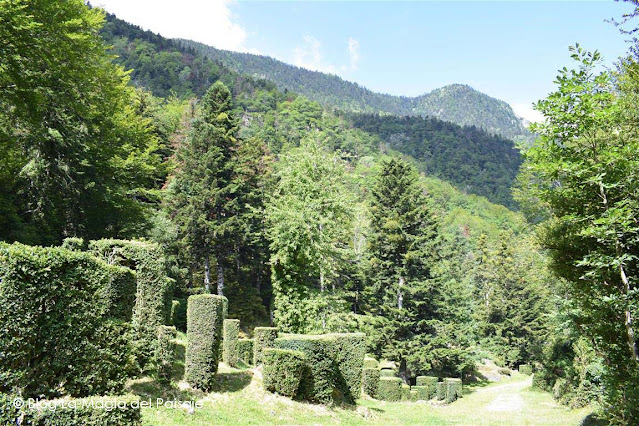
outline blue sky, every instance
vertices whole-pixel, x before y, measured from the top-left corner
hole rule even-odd
[[[616,28],[603,20],[620,16],[631,9],[631,5],[609,1],[527,1],[418,2],[358,1],[291,2],[183,0],[178,3],[158,0],[102,0],[95,2],[124,19],[169,37],[189,38],[226,49],[253,52],[275,57],[286,62],[336,74],[376,91],[400,95],[415,96],[450,83],[466,83],[481,91],[510,103],[520,115],[531,117],[530,105],[553,89],[553,81],[559,68],[570,65],[568,46],[578,42],[587,49],[599,49],[610,64],[627,50],[627,44]]]

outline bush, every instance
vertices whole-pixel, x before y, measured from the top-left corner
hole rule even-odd
[[[186,321],[187,299],[176,299],[172,301],[170,317],[170,324],[176,327],[177,330],[184,332],[186,332]]]
[[[426,388],[426,400],[434,398],[436,396],[437,388],[437,384],[439,380],[438,377],[430,376],[418,376],[416,379],[416,386],[422,386]]]
[[[533,371],[532,365],[528,364],[522,364],[520,365],[519,366],[519,371],[521,374],[530,375],[534,372]]]
[[[217,371],[222,334],[224,297],[208,294],[189,296],[187,311],[187,343],[185,363],[185,375],[186,381],[196,388],[209,391],[213,383],[214,376]]]
[[[131,395],[112,397],[95,397],[80,399],[64,399],[53,401],[41,401],[30,405],[27,401],[20,410],[13,408],[13,397],[0,394],[0,424],[9,425],[21,424],[35,426],[128,426],[141,424],[141,416],[140,405],[138,397]]]
[[[276,337],[277,339],[278,329],[275,327],[256,327],[254,330],[254,339],[253,346],[254,352],[253,365],[257,366],[262,363],[262,353],[265,348],[269,347],[273,347]]]
[[[175,327],[171,326],[158,326],[158,336],[156,358],[156,367],[158,379],[162,383],[168,383],[171,381],[172,375],[173,364],[175,360],[175,353],[176,349],[174,340],[176,337],[177,332]]]
[[[112,286],[123,277],[131,276],[121,268],[114,268],[87,253],[67,250],[57,247],[48,248],[0,244],[0,324],[2,328],[0,335],[0,391],[17,392],[26,397],[55,397],[63,395],[80,396],[121,391],[131,367],[130,328],[125,322],[111,316],[126,309]]]
[[[371,357],[366,356],[364,359],[364,363],[363,368],[379,369],[379,364],[377,360]]]
[[[447,378],[443,380],[446,385],[446,393],[445,402],[450,403],[461,397],[462,393],[462,383],[461,379],[453,378]]]
[[[253,347],[254,342],[253,339],[239,339],[237,343],[238,351],[238,359],[243,362],[247,365],[253,365],[254,352]]]
[[[401,396],[402,401],[406,401],[410,400],[410,391],[411,389],[409,385],[402,383],[402,390],[401,388],[402,394],[402,398]]]
[[[306,367],[306,359],[305,354],[299,351],[270,348],[265,348],[263,352],[263,384],[265,389],[269,391],[293,398],[300,397],[299,392],[301,380]]]
[[[429,392],[429,387],[425,386],[416,385],[411,387],[411,392],[414,390],[417,394],[416,398],[418,399],[416,400],[428,400],[432,397],[431,396]]]
[[[361,396],[361,389],[363,370],[363,366],[366,347],[365,334],[361,333],[336,333],[329,336],[334,339],[335,361],[339,370],[339,374],[345,381],[350,390],[345,397],[348,402],[353,402]]]
[[[394,371],[389,369],[384,369],[380,370],[380,376],[383,377],[396,377],[396,375]]]
[[[369,396],[375,398],[377,394],[377,390],[379,385],[380,375],[380,371],[376,368],[363,368],[363,374],[362,385],[364,393]]]
[[[92,253],[111,264],[124,266],[136,271],[136,281],[137,289],[135,306],[132,318],[134,346],[134,351],[140,367],[144,369],[151,362],[155,352],[157,326],[169,324],[170,319],[172,280],[167,277],[165,260],[161,250],[156,244],[146,242],[109,239],[90,241],[89,249]]]
[[[61,247],[65,249],[76,251],[82,251],[86,249],[86,245],[84,240],[81,238],[73,237],[69,237],[64,239],[62,244]]]
[[[238,363],[238,337],[240,329],[240,320],[236,319],[225,319],[223,323],[223,362],[232,367],[236,367]]]
[[[436,398],[439,400],[444,400],[446,399],[447,387],[446,383],[442,382],[438,382],[436,385]]]
[[[402,380],[397,377],[380,377],[378,389],[377,393],[378,399],[386,401],[400,401],[402,398]]]
[[[419,394],[417,390],[409,387],[409,399],[411,402],[415,402],[419,400]]]
[[[498,368],[497,372],[501,375],[511,376],[511,370],[507,368]]]

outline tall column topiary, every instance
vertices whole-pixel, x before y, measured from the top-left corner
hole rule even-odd
[[[236,319],[225,319],[223,323],[223,362],[231,367],[237,367],[239,355],[238,350],[238,338],[240,327],[240,320]]]

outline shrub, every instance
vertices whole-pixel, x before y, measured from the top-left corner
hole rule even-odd
[[[533,371],[532,365],[528,364],[522,364],[520,365],[519,366],[519,372],[526,375],[530,375],[534,372]]]
[[[207,390],[211,388],[218,366],[220,346],[222,337],[223,311],[224,297],[208,294],[189,296],[187,310],[187,343],[185,363],[185,375],[186,381],[196,388]]]
[[[173,364],[175,360],[175,353],[176,349],[174,340],[176,337],[177,332],[175,327],[171,326],[158,326],[158,336],[156,358],[156,367],[158,379],[162,383],[168,383],[171,381],[172,375]]]
[[[501,375],[511,376],[511,370],[507,368],[498,368],[497,372]]]
[[[253,347],[254,342],[253,339],[239,339],[237,343],[238,351],[238,359],[242,361],[247,365],[253,365],[254,352]]]
[[[402,383],[402,395],[401,399],[404,401],[406,401],[410,400],[410,393],[411,389],[409,385]]]
[[[447,378],[443,380],[446,385],[446,393],[445,402],[450,403],[454,401],[462,395],[462,383],[461,379],[455,378]]]
[[[55,397],[63,395],[82,396],[121,391],[131,367],[130,327],[124,322],[110,315],[126,310],[121,299],[115,296],[111,286],[121,278],[131,276],[121,268],[114,268],[87,253],[67,250],[57,247],[48,248],[0,244],[0,324],[2,328],[0,335],[0,391],[17,392],[26,397]]]
[[[256,327],[254,330],[254,339],[253,346],[254,352],[253,365],[257,366],[262,363],[262,353],[265,348],[269,347],[273,347],[276,337],[277,339],[278,329],[275,327]]]
[[[369,396],[375,398],[377,394],[377,390],[379,385],[380,375],[380,371],[376,368],[363,368],[363,377],[362,384],[364,393]]]
[[[416,386],[422,386],[426,388],[426,396],[424,399],[428,400],[433,398],[436,396],[437,388],[437,384],[439,380],[438,377],[430,376],[418,376],[416,379]]]
[[[141,424],[141,415],[139,399],[135,396],[129,395],[114,397],[95,397],[80,399],[64,399],[53,401],[41,401],[37,403],[30,404],[26,402],[20,410],[13,408],[13,398],[7,395],[0,395],[0,423],[4,425],[11,425],[20,424],[36,426],[128,426]]]
[[[61,247],[65,249],[77,251],[82,251],[86,249],[86,245],[84,240],[81,238],[73,237],[69,237],[64,239],[62,244]]]
[[[109,283],[102,288],[100,296],[105,302],[106,315],[127,322],[131,322],[136,299],[137,283],[136,273],[128,268],[112,265],[106,265],[106,275],[105,279]]]
[[[377,360],[371,357],[366,356],[364,359],[364,363],[363,368],[379,369],[379,364]]]
[[[240,327],[240,320],[236,319],[225,319],[223,323],[223,362],[232,367],[236,367],[238,363],[238,338]]]
[[[416,395],[417,400],[428,400],[431,398],[431,394],[429,392],[429,386],[424,386],[416,385],[411,387],[411,393],[413,390],[417,393],[417,397]]]
[[[380,370],[380,376],[383,377],[396,377],[396,375],[394,371],[389,369],[384,369]]]
[[[436,385],[436,398],[439,400],[445,400],[446,398],[447,388],[446,383],[442,382],[438,382]]]
[[[335,361],[338,367],[340,376],[346,383],[350,390],[347,395],[346,400],[352,403],[361,396],[361,389],[366,343],[365,341],[366,337],[364,333],[337,333],[329,335],[334,339]]]
[[[306,368],[306,359],[305,354],[299,351],[270,348],[265,348],[263,354],[263,385],[266,390],[277,393],[284,396],[295,398],[299,396],[299,389],[303,374]]]
[[[157,326],[169,323],[170,317],[172,280],[167,277],[165,260],[161,250],[156,244],[146,242],[109,239],[90,241],[89,249],[92,253],[111,264],[125,266],[136,271],[136,279],[137,289],[135,305],[132,318],[134,346],[135,354],[140,367],[144,368],[150,363],[155,352]]]
[[[400,401],[402,398],[402,380],[397,377],[380,377],[378,389],[377,393],[378,399],[386,401]]]
[[[417,390],[409,387],[409,399],[411,402],[415,402],[419,400],[420,399],[419,396],[420,395]]]

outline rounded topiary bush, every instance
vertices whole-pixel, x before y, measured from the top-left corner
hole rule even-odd
[[[377,394],[378,399],[386,401],[400,401],[402,398],[402,380],[397,377],[380,377]]]
[[[374,398],[376,397],[380,379],[380,371],[376,368],[363,368],[363,376],[362,385],[364,393],[369,396]]]
[[[240,328],[240,319],[225,319],[223,323],[223,362],[231,367],[236,367],[238,363],[238,339]]]
[[[170,382],[172,375],[173,364],[175,360],[175,355],[176,349],[174,340],[177,334],[176,328],[172,326],[158,326],[158,337],[156,355],[156,368],[158,380],[162,383],[166,383]]]
[[[262,354],[264,349],[269,347],[273,347],[276,337],[277,339],[278,329],[275,327],[256,327],[254,330],[254,341],[253,345],[254,353],[254,359],[253,364],[257,366],[262,363]]]
[[[224,297],[208,294],[189,296],[187,311],[187,343],[185,363],[185,379],[193,387],[209,391],[213,383],[214,376],[217,371],[222,337]]]
[[[263,350],[263,384],[265,389],[269,391],[293,398],[298,397],[300,385],[306,366],[306,359],[305,354],[299,351],[269,348]]]
[[[367,356],[364,359],[364,363],[363,368],[370,368],[379,369],[379,362],[374,358]]]

